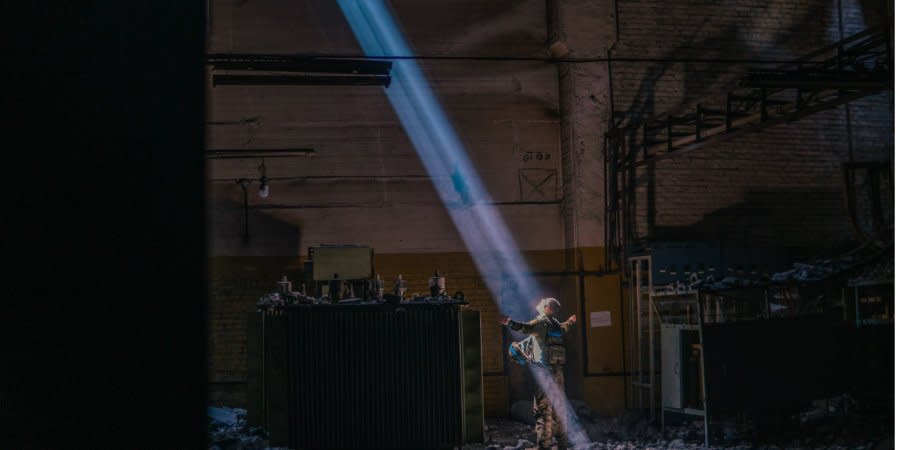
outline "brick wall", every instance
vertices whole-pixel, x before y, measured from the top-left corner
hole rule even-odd
[[[211,405],[227,405],[244,407],[246,399],[246,314],[256,310],[256,301],[262,294],[275,290],[277,280],[283,275],[296,280],[301,272],[302,260],[298,257],[216,257],[209,260],[210,298],[207,317],[208,343],[207,363],[210,386],[209,399]]]
[[[809,116],[793,123],[703,147],[639,170],[636,175],[641,182],[636,192],[638,206],[636,224],[639,235],[667,239],[679,238],[732,239],[754,244],[806,247],[838,246],[854,238],[846,210],[841,165],[848,160],[848,115],[843,106]],[[660,58],[792,59],[838,40],[839,32],[837,1],[825,0],[735,1],[688,1],[680,2],[619,0],[619,38],[614,56]],[[626,120],[668,114],[677,115],[693,111],[697,103],[724,110],[725,93],[734,88],[749,65],[671,62],[623,63],[613,64],[613,93],[616,110],[623,112]],[[891,157],[893,136],[892,94],[880,94],[851,103],[849,117],[855,160],[884,160]],[[877,24],[883,3],[842,1],[844,36]],[[648,195],[655,199],[649,209]]]

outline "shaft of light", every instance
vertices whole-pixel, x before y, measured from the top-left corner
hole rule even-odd
[[[495,207],[488,204],[491,200],[456,134],[415,61],[396,61],[392,68],[392,84],[385,92],[429,175],[453,222],[495,298],[501,299],[503,285],[497,275],[502,274],[510,278],[506,288],[518,293],[536,295],[538,288],[533,278],[526,275],[529,270],[518,250],[517,246]],[[410,51],[386,7],[381,1],[339,1],[340,5],[365,53],[376,54],[386,51]],[[518,317],[530,314],[531,308],[524,302],[516,302],[506,306],[514,309],[503,312]]]
[[[419,156],[451,218],[495,300],[512,298],[516,300],[499,305],[505,314],[521,319],[533,315],[530,303],[540,291],[510,232],[490,198],[459,139],[415,60],[400,60],[394,62],[391,72],[392,83],[385,91],[396,113]],[[413,54],[387,7],[382,0],[339,0],[338,4],[364,52],[368,55]],[[557,411],[564,412],[571,418],[567,430],[570,442],[577,444],[586,443],[587,439],[577,420],[564,393],[538,370],[532,369],[536,379]],[[499,276],[507,277],[505,283]]]

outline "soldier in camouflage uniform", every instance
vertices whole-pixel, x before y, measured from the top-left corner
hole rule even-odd
[[[507,317],[501,318],[501,323],[529,336],[530,345],[525,346],[527,354],[524,358],[532,363],[533,373],[547,383],[552,382],[559,390],[560,395],[565,398],[563,371],[565,360],[564,336],[576,321],[576,315],[561,323],[554,317],[560,311],[560,304],[555,298],[543,298],[537,306],[538,316],[526,323],[516,322]],[[567,441],[564,411],[555,411],[539,380],[533,406],[538,449],[550,449],[552,445],[552,437],[556,435],[559,449],[565,449]],[[523,347],[519,345],[513,346],[521,351]]]

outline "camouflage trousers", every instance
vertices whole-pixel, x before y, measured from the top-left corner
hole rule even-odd
[[[556,436],[559,450],[567,448],[565,411],[556,411],[549,397],[557,395],[565,400],[563,366],[549,366],[538,368],[534,373],[537,378],[542,378],[544,382],[553,384],[559,389],[551,388],[558,391],[554,394],[545,392],[540,381],[536,380],[536,392],[533,404],[533,410],[535,421],[536,442],[539,449],[550,449],[552,445],[552,438]]]

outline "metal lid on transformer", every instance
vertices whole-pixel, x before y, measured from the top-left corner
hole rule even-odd
[[[394,290],[394,294],[402,300],[407,290],[407,282],[402,278],[402,274],[398,274],[397,278],[395,279]]]
[[[278,288],[278,292],[285,295],[292,293],[292,288],[291,283],[286,276],[282,276],[281,280],[277,282]]]
[[[371,285],[371,291],[375,299],[379,301],[383,300],[384,290],[384,280],[377,273],[375,279],[372,280]]]
[[[432,297],[436,297],[440,295],[445,295],[446,291],[446,278],[442,275],[435,269],[434,275],[429,279],[429,287]]]

